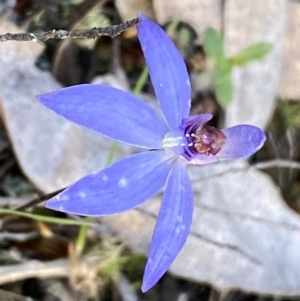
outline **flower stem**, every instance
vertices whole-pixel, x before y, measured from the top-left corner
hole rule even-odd
[[[148,73],[149,75],[148,69],[149,68],[145,67],[144,68],[138,79],[134,88],[133,89],[132,93],[136,95],[139,95],[141,92],[148,78]]]

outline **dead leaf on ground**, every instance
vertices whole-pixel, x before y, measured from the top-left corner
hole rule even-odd
[[[225,111],[225,122],[226,126],[236,125],[242,123],[248,123],[262,127],[266,126],[272,114],[279,82],[281,61],[281,50],[284,37],[284,31],[286,16],[286,0],[260,0],[250,1],[246,4],[237,0],[228,0],[222,7],[222,1],[196,0],[191,0],[172,2],[165,0],[154,0],[154,8],[157,19],[160,24],[164,24],[176,18],[187,23],[192,26],[198,35],[199,43],[202,43],[203,34],[205,29],[209,26],[213,27],[219,31],[222,31],[222,19],[224,19],[223,29],[227,55],[231,56],[246,47],[258,42],[270,42],[274,44],[274,48],[271,54],[265,59],[256,63],[252,63],[242,68],[235,68],[233,76],[234,89],[234,98],[232,102]]]
[[[300,87],[299,83],[300,73],[300,33],[299,29],[300,25],[300,5],[299,1],[287,1],[287,14],[286,21],[285,36],[283,45],[282,58],[282,62],[281,75],[279,89],[279,95],[284,98],[296,99],[300,99]]]
[[[253,168],[248,169],[246,165],[240,162],[228,162],[208,166],[190,167],[190,175],[193,182],[195,201],[195,207],[192,226],[188,241],[170,269],[173,274],[182,277],[211,284],[221,289],[240,289],[262,294],[296,296],[300,294],[300,217],[286,206],[278,189],[267,175]],[[156,197],[146,203],[139,209],[120,215],[103,218],[103,221],[134,247],[146,254],[148,250],[151,236],[156,221],[155,215],[160,205],[160,197]],[[238,171],[231,170],[238,167]]]
[[[225,119],[226,126],[230,126],[243,123],[248,123],[265,128],[273,112],[276,100],[280,75],[282,45],[284,37],[284,31],[286,15],[286,0],[261,0],[249,1],[246,5],[238,0],[226,0],[224,16],[225,28],[225,39],[227,55],[232,56],[246,47],[259,42],[269,42],[273,44],[273,51],[263,60],[249,64],[241,68],[235,68],[233,74],[234,94],[234,98],[231,104],[226,108]]]
[[[47,193],[65,187],[87,173],[91,172],[104,166],[107,160],[113,142],[94,132],[82,128],[57,115],[38,103],[36,95],[56,90],[62,87],[53,79],[50,73],[39,70],[34,64],[37,57],[42,51],[43,47],[41,43],[25,42],[20,46],[20,42],[6,42],[1,44],[0,51],[0,95],[1,113],[17,158],[22,169],[27,176],[38,188]],[[2,19],[0,25],[2,31],[12,33],[21,31],[21,29]],[[121,146],[117,157],[124,157],[133,149],[128,146]]]
[[[160,24],[164,24],[171,21],[175,18],[188,24],[193,27],[198,36],[199,42],[202,43],[203,33],[207,26],[211,26],[215,28],[220,31],[221,29],[222,0],[213,1],[209,0],[189,0],[175,1],[177,2],[166,0],[154,0],[153,2],[154,10],[157,20]]]

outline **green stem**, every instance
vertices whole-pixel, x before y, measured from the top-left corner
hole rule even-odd
[[[149,68],[145,67],[144,68],[138,79],[134,88],[133,89],[132,93],[135,95],[139,95],[141,92],[148,78],[148,73],[149,75],[148,69]]]
[[[91,223],[85,221],[81,221],[64,218],[60,218],[48,216],[40,215],[35,214],[22,211],[18,211],[10,209],[2,208],[0,208],[0,214],[10,214],[23,217],[29,218],[35,220],[49,223],[53,223],[67,225],[75,225],[79,226],[86,225],[91,225]]]

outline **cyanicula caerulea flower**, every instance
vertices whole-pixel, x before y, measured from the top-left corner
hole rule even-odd
[[[191,224],[193,212],[193,192],[186,168],[186,163],[203,164],[216,162],[220,158],[237,158],[249,156],[261,148],[265,140],[265,136],[262,130],[250,125],[240,125],[220,130],[205,124],[212,118],[212,114],[200,114],[189,117],[191,98],[191,89],[188,73],[184,62],[179,52],[166,34],[157,24],[140,14],[140,21],[137,26],[139,39],[149,70],[152,83],[163,114],[164,120],[148,105],[131,94],[105,85],[87,84],[75,86],[38,96],[41,103],[67,119],[112,139],[148,150],[118,161],[99,172],[87,175],[47,202],[48,208],[70,213],[89,216],[101,216],[119,213],[134,208],[155,195],[165,186],[164,193],[152,240],[143,280],[142,291],[146,291],[154,285],[167,270],[182,248],[187,238]]]

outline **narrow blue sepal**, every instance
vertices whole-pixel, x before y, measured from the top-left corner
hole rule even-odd
[[[178,128],[182,120],[182,119],[188,117],[191,103],[191,87],[189,77],[185,63],[180,53],[172,41],[161,27],[141,14],[139,14],[140,21],[137,25],[138,33],[138,37],[148,66],[152,84],[153,84],[155,92],[164,116],[167,123],[171,129]]]
[[[126,211],[135,207],[157,194],[164,185],[172,165],[172,159],[166,156],[165,151],[146,151],[125,158],[96,173],[90,174],[82,178],[46,203],[47,208],[73,214],[89,216],[101,216],[114,214]]]
[[[173,167],[168,177],[167,183],[157,221],[153,235],[148,259],[145,270],[142,287],[142,291],[145,292],[155,285],[168,269],[186,242],[192,221],[193,211],[193,193],[191,183],[186,170],[185,164],[180,160],[178,160]]]
[[[47,107],[63,117],[84,127],[98,132],[111,139],[144,148],[154,149],[158,149],[162,147],[161,143],[167,130],[167,127],[154,110],[148,105],[131,94],[121,90],[104,85],[88,84],[84,84],[66,88],[53,92],[37,96],[38,100]]]

